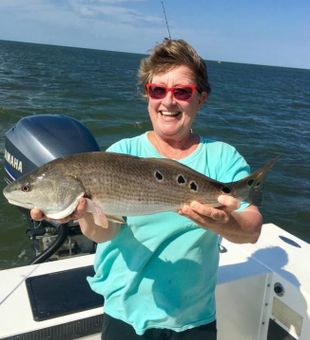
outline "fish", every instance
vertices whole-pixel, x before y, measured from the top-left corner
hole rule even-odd
[[[117,153],[96,151],[70,155],[53,160],[12,182],[4,188],[3,193],[8,203],[28,209],[38,208],[50,219],[60,219],[70,216],[77,206],[81,197],[86,197],[88,201],[89,211],[97,216],[95,222],[100,220],[100,214],[106,216],[107,220],[119,223],[126,223],[123,217],[145,215],[169,211],[178,211],[185,204],[189,204],[195,200],[215,207],[219,206],[218,195],[228,195],[255,205],[255,200],[260,194],[266,174],[276,162],[278,157],[274,158],[258,170],[243,179],[234,182],[224,183],[208,177],[174,160],[162,158],[146,158]],[[106,224],[101,220],[101,224]]]

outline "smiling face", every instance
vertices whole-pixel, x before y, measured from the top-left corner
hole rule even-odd
[[[177,100],[173,95],[172,91],[168,91],[167,95],[162,99],[154,99],[148,96],[148,110],[155,134],[160,138],[164,140],[173,140],[177,142],[188,136],[194,119],[197,113],[207,98],[207,93],[205,92],[199,93],[198,91],[194,91],[193,96],[188,100]],[[155,74],[150,82],[160,85],[164,85],[170,88],[180,85],[196,84],[196,80],[193,72],[188,66],[183,65],[177,66],[164,73]]]

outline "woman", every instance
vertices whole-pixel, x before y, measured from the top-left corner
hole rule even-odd
[[[218,200],[221,206],[217,209],[197,202],[186,205],[176,214],[171,212],[142,216],[127,217],[127,225],[110,225],[106,230],[96,225],[91,214],[86,212],[87,201],[82,198],[76,211],[70,218],[79,219],[82,232],[89,238],[98,243],[95,264],[96,275],[89,279],[90,287],[105,298],[104,316],[102,338],[106,340],[147,339],[216,339],[215,287],[219,253],[219,235],[236,243],[257,242],[263,220],[257,207],[248,205],[229,196],[220,196]],[[147,98],[149,115],[154,129],[136,137],[119,141],[107,150],[144,157],[164,157],[174,159],[208,176],[223,182],[235,181],[249,174],[249,168],[244,159],[232,146],[204,138],[193,133],[191,128],[197,113],[207,99],[210,90],[205,63],[195,50],[183,40],[165,40],[155,47],[150,56],[141,61],[139,77]],[[40,211],[34,209],[31,216],[36,220],[43,217]]]

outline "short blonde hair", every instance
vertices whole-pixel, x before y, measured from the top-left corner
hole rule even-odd
[[[207,67],[205,62],[198,54],[193,47],[183,40],[179,40],[165,39],[164,41],[157,45],[152,50],[150,55],[142,60],[138,72],[138,77],[139,83],[145,90],[145,85],[151,82],[154,75],[159,73],[166,72],[177,66],[184,65],[188,66],[193,72],[196,78],[196,84],[200,93],[204,91],[209,94],[212,90],[208,81]]]

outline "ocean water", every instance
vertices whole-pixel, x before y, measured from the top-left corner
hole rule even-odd
[[[309,243],[310,237],[310,70],[211,61],[207,61],[212,92],[207,103],[197,117],[194,128],[197,133],[232,144],[242,153],[254,170],[276,155],[281,154],[281,158],[268,175],[265,185],[263,204],[261,208],[266,223],[272,222]],[[91,130],[102,150],[121,138],[137,135],[151,128],[146,109],[146,102],[140,97],[136,82],[136,72],[142,55],[125,53],[14,42],[0,41],[0,190],[4,188],[3,172],[4,135],[6,131],[16,124],[18,120],[27,115],[46,114],[66,114],[79,120]],[[26,221],[17,208],[11,205],[0,194],[0,269],[23,265],[29,263],[32,256],[31,243],[26,235]]]

